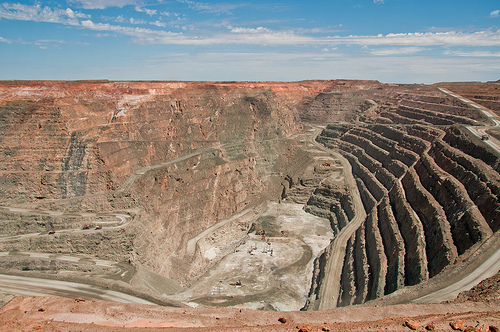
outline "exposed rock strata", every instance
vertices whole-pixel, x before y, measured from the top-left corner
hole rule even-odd
[[[188,283],[200,276],[212,262],[198,249],[193,254],[186,251],[187,241],[217,223],[268,197],[278,197],[280,190],[280,175],[272,176],[274,169],[297,175],[288,159],[301,156],[301,152],[288,144],[286,138],[300,130],[296,106],[303,97],[316,94],[331,85],[307,83],[292,86],[285,84],[223,84],[171,82],[167,83],[82,83],[68,84],[52,82],[41,88],[21,85],[3,86],[0,112],[2,151],[0,158],[2,169],[0,192],[2,204],[35,204],[40,208],[77,211],[105,211],[140,207],[142,211],[128,229],[117,232],[109,242],[78,236],[61,237],[41,237],[29,245],[24,241],[2,245],[2,250],[49,250],[52,246],[62,253],[77,252],[124,261],[130,260],[182,283]],[[224,233],[236,240],[246,234],[249,225],[235,225]],[[29,98],[23,97],[24,91],[31,90]],[[193,156],[167,164],[189,154]],[[218,238],[221,245],[228,239]],[[306,164],[311,161],[302,156]]]
[[[386,254],[385,254],[383,242],[378,225],[378,215],[376,210],[373,210],[368,216],[365,223],[366,227],[365,239],[366,243],[366,249],[369,267],[369,276],[367,300],[378,298],[384,295],[385,293],[387,269],[388,263]]]
[[[356,287],[355,280],[358,278],[355,275],[354,250],[355,234],[348,240],[346,248],[346,256],[344,260],[344,263],[341,276],[341,288],[338,300],[338,306],[345,306],[352,305],[356,297]]]
[[[453,263],[458,256],[457,250],[453,242],[450,225],[447,221],[445,213],[443,209],[430,193],[425,190],[421,183],[414,169],[410,169],[403,178],[402,181],[408,202],[419,217],[424,229],[425,242],[433,245],[426,245],[426,253],[428,264],[429,276],[431,277],[438,273],[448,265]]]
[[[354,213],[350,199],[346,191],[346,188],[337,184],[326,181],[321,183],[311,196],[307,202],[304,209],[305,211],[317,216],[329,219],[334,235],[338,233],[353,217]]]
[[[426,247],[422,225],[418,217],[406,200],[405,194],[401,186],[398,182],[389,193],[392,209],[400,231],[403,238],[406,250],[405,261],[405,285],[414,285],[428,279],[428,272],[426,252]]]
[[[440,169],[430,157],[424,156],[416,166],[416,170],[424,187],[432,194],[443,208],[451,225],[451,229],[455,244],[460,255],[477,242],[483,241],[493,233],[473,202],[469,198],[465,189],[457,180],[449,176]]]
[[[404,286],[405,274],[405,248],[403,239],[400,232],[392,210],[389,204],[389,201],[386,197],[378,206],[378,225],[384,246],[385,254],[387,258],[387,269],[385,293],[388,294]]]
[[[361,239],[360,241],[355,241],[354,254],[354,271],[356,287],[355,290],[355,297],[353,301],[354,304],[358,304],[363,303],[366,301],[368,294],[369,279],[370,277],[368,261],[367,250],[365,243],[365,226],[364,224],[356,231],[355,237]]]
[[[405,102],[392,113],[387,110],[378,114],[407,126],[377,124],[373,125],[329,125],[316,140],[331,148],[335,148],[347,158],[357,179],[358,188],[367,214],[363,236],[359,235],[352,239],[352,247],[359,251],[357,256],[362,260],[362,248],[366,247],[366,259],[369,275],[368,280],[363,273],[358,273],[353,284],[367,283],[368,289],[365,300],[373,299],[392,292],[407,285],[414,285],[434,276],[448,266],[453,264],[459,256],[471,250],[491,236],[499,228],[498,199],[498,158],[493,152],[465,134],[460,127],[454,126],[442,129],[429,127],[428,124],[451,125],[456,122],[470,124],[485,118],[464,104],[441,107],[431,97],[427,101]],[[351,270],[364,271],[357,261],[350,258],[350,250],[348,246],[344,268],[339,305],[359,303],[361,297],[357,293],[351,301],[344,297],[351,292],[352,284],[346,273]],[[427,110],[411,108],[411,105],[427,106],[429,102],[433,106]],[[456,147],[464,145],[464,151]],[[468,109],[461,114],[461,108]],[[452,114],[445,114],[449,110]]]
[[[339,305],[359,304],[433,277],[462,256],[467,255],[500,228],[500,156],[461,126],[488,122],[484,114],[468,104],[440,92],[435,87],[386,85],[373,81],[309,81],[295,83],[95,82],[4,82],[0,87],[0,204],[65,212],[64,218],[46,214],[42,217],[6,212],[0,224],[0,231],[5,235],[79,228],[92,221],[90,217],[68,215],[74,212],[120,211],[134,217],[129,226],[89,236],[60,234],[0,243],[1,251],[29,250],[79,254],[128,262],[148,269],[186,285],[196,280],[244,238],[252,225],[250,221],[220,223],[268,199],[305,204],[306,211],[329,219],[335,236],[355,217],[351,195],[335,176],[339,171],[334,161],[320,161],[304,142],[292,138],[302,130],[302,123],[350,122],[346,124],[330,123],[316,140],[339,152],[350,162],[367,216],[363,224],[349,240],[343,267]],[[329,252],[329,247],[316,259],[310,296],[318,297]],[[469,97],[496,107],[498,96],[473,93]],[[13,228],[16,223],[23,231]]]

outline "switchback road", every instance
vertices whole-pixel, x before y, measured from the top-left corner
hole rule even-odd
[[[352,169],[350,163],[341,155],[325,147],[316,141],[316,138],[320,133],[322,129],[316,128],[315,133],[311,138],[311,142],[319,149],[333,156],[340,161],[343,168],[343,174],[351,196],[353,200],[355,215],[351,221],[337,234],[330,246],[330,256],[326,265],[325,270],[324,278],[321,283],[320,290],[318,310],[336,309],[337,305],[337,300],[339,295],[341,274],[346,251],[347,242],[354,232],[359,228],[366,217],[366,213],[358,189],[356,182],[352,173]]]
[[[100,300],[126,303],[149,304],[155,305],[157,304],[125,293],[114,291],[101,287],[79,283],[55,280],[27,277],[16,276],[0,274],[0,289],[4,292],[27,296],[56,296],[78,298],[83,298],[91,300]]]
[[[500,269],[500,249],[492,255],[482,264],[468,275],[461,280],[439,290],[416,299],[410,302],[417,303],[436,303],[455,299],[460,292],[468,290],[475,286],[483,280],[495,275]]]
[[[443,88],[437,88],[442,92],[455,98],[477,109],[483,113],[493,124],[489,126],[465,126],[469,131],[477,137],[481,139],[485,135],[487,135],[486,131],[489,129],[500,126],[500,121],[496,115],[490,112],[480,105],[468,99]],[[489,138],[483,142],[488,145],[500,153],[500,142],[493,138]]]

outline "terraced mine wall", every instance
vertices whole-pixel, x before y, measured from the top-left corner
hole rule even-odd
[[[363,225],[348,243],[344,262],[338,306],[360,303],[391,293],[405,286],[414,285],[431,278],[488,239],[499,227],[498,185],[497,155],[482,145],[480,141],[469,137],[464,127],[430,127],[417,125],[329,125],[316,140],[326,146],[340,151],[351,164],[367,216]],[[490,153],[481,154],[483,150]]]
[[[249,231],[251,223],[230,223],[200,239],[195,237],[220,222],[268,199],[279,200],[285,175],[298,173],[291,160],[307,160],[303,153],[287,140],[301,129],[297,107],[303,98],[315,95],[337,83],[312,81],[294,84],[274,83],[105,82],[7,82],[0,86],[0,143],[0,203],[4,206],[20,206],[43,210],[59,211],[65,215],[59,219],[50,216],[34,217],[15,216],[3,222],[4,235],[13,234],[14,220],[22,218],[25,228],[45,233],[52,229],[79,228],[93,220],[83,217],[73,222],[66,215],[77,212],[96,212],[117,211],[132,215],[133,221],[126,227],[89,236],[78,234],[43,236],[0,243],[0,252],[12,250],[85,254],[140,265],[181,284],[188,284],[195,280],[236,245]],[[206,253],[208,247],[218,248],[213,252]]]
[[[329,219],[334,234],[336,234],[353,218],[354,214],[351,199],[345,188],[340,188],[335,184],[322,182],[319,186],[312,194],[303,209],[307,212],[317,216]]]
[[[475,108],[430,86],[383,85],[375,81],[307,81],[294,83],[154,82],[3,82],[0,87],[0,209],[4,216],[0,223],[0,252],[26,251],[81,255],[120,262],[147,269],[178,286],[191,285],[245,239],[252,226],[251,216],[268,200],[304,204],[305,211],[329,220],[335,237],[356,215],[353,195],[342,181],[329,179],[338,165],[318,162],[308,139],[293,138],[312,134],[305,125],[330,123],[315,140],[344,156],[351,166],[367,217],[349,239],[343,263],[337,305],[344,306],[363,303],[432,278],[459,260],[465,259],[500,227],[500,156],[480,139],[472,136],[466,126],[488,123],[486,116]],[[326,272],[324,268],[331,255],[327,247],[315,261],[310,297],[318,298]],[[63,232],[99,222],[117,224],[101,233]],[[24,237],[32,232],[40,232],[40,236]],[[58,229],[54,235],[46,234],[50,229]],[[479,96],[476,100],[497,101]]]
[[[394,88],[364,92],[363,97],[378,105],[371,113],[358,115],[365,123],[329,124],[315,140],[325,146],[342,154],[350,162],[367,217],[362,225],[347,243],[337,306],[345,306],[362,303],[391,293],[406,286],[416,285],[437,275],[446,268],[467,257],[495,232],[499,230],[498,198],[499,154],[471,133],[466,126],[488,124],[485,114],[469,104],[441,93],[434,93],[424,87],[417,87],[404,92]],[[316,262],[316,275],[311,290],[311,299],[315,299],[321,287],[321,276],[330,253],[326,251],[323,258]],[[485,100],[495,99],[487,96],[478,96],[475,101]],[[321,109],[320,99],[315,99],[314,109]],[[329,109],[327,99],[323,97],[324,109]],[[317,308],[314,304],[307,303],[305,308]]]
[[[475,84],[477,85],[469,84],[439,84],[452,92],[457,93],[466,98],[495,112],[498,115],[500,112],[500,96],[498,96],[498,82],[495,84]]]

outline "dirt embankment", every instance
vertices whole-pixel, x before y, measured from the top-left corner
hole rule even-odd
[[[377,331],[410,331],[415,329],[422,330],[453,331],[452,326],[461,326],[461,330],[474,331],[497,331],[500,324],[500,313],[498,309],[498,302],[428,304],[420,306],[416,304],[367,308],[361,307],[343,308],[331,311],[307,312],[269,312],[244,309],[179,309],[140,305],[123,304],[95,301],[86,301],[48,297],[28,298],[19,297],[14,299],[0,310],[0,318],[3,328],[13,331],[42,330],[47,331],[65,331],[74,330],[97,331],[137,331],[145,329],[149,331],[184,331],[188,329],[200,331]]]

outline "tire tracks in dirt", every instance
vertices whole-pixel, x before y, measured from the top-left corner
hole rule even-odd
[[[341,275],[346,251],[347,242],[354,232],[359,228],[366,217],[366,214],[356,182],[352,173],[352,169],[350,164],[343,156],[336,152],[325,147],[316,141],[316,137],[321,133],[321,128],[314,127],[315,131],[310,140],[313,145],[324,152],[329,154],[339,160],[343,168],[343,174],[353,200],[355,215],[351,221],[338,233],[331,244],[329,249],[330,255],[325,267],[324,277],[320,284],[319,298],[312,305],[313,309],[322,310],[335,309],[337,306],[337,300],[339,295]]]

